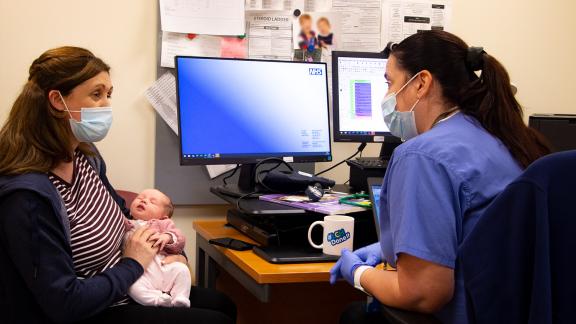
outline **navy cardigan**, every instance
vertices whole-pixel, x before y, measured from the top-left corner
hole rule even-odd
[[[67,213],[62,199],[46,174],[31,173],[17,176],[0,177],[0,309],[2,322],[15,323],[37,323],[70,322],[81,320],[99,313],[126,294],[129,287],[143,274],[144,270],[140,264],[132,259],[124,258],[114,267],[89,279],[78,279],[75,273],[70,245],[70,230]],[[100,155],[89,157],[90,164],[95,168],[104,184],[125,215],[130,216],[124,201],[116,192],[110,184],[106,176],[106,166]]]

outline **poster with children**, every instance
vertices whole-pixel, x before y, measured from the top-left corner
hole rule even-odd
[[[335,12],[306,12],[295,18],[293,25],[294,60],[301,61],[321,61],[326,62],[331,55],[332,50],[337,50],[340,39],[340,14]]]

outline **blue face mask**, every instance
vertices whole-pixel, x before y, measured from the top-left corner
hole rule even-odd
[[[78,141],[91,143],[100,141],[105,138],[111,126],[113,120],[111,107],[85,108],[73,111],[69,110],[61,94],[60,95],[66,109],[69,112],[70,116],[69,122],[71,127],[72,132]],[[81,120],[77,121],[72,117],[71,112],[81,112]]]
[[[399,112],[396,108],[397,103],[396,96],[420,74],[418,73],[405,83],[398,92],[394,92],[385,97],[381,103],[381,107],[384,117],[384,121],[393,135],[400,138],[403,141],[408,140],[418,135],[415,120],[414,110],[420,99],[416,101],[409,111],[403,112]]]

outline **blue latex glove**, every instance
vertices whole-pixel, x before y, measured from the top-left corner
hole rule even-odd
[[[381,247],[379,242],[372,244],[354,251],[354,254],[364,263],[369,266],[374,267],[382,262],[382,252]],[[342,256],[333,267],[330,271],[330,283],[335,284],[337,280],[341,277],[341,267],[343,259],[342,260]]]
[[[383,259],[381,246],[379,242],[372,244],[359,249],[354,252],[358,257],[368,265],[373,267],[381,263]]]
[[[340,257],[334,266],[331,268],[330,273],[330,284],[334,285],[339,278],[341,277],[340,273],[341,265],[343,260],[342,257]]]
[[[372,266],[362,260],[355,254],[347,249],[343,249],[342,254],[340,258],[330,271],[330,283],[335,284],[337,280],[341,275],[346,281],[352,285],[354,285],[354,273],[357,268],[363,265]]]
[[[343,249],[342,252],[341,257],[339,261],[341,261],[340,266],[340,274],[349,284],[354,285],[354,273],[356,269],[362,265],[368,265],[360,259],[357,255],[347,249]]]

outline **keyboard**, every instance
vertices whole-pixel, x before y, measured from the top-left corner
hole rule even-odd
[[[356,158],[356,159],[352,161],[364,168],[386,168],[388,164],[388,160],[383,160],[380,158],[368,157],[364,157],[366,158]]]

